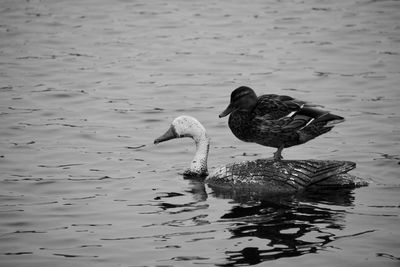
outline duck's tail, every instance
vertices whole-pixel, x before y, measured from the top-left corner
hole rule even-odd
[[[332,114],[327,111],[322,110],[310,107],[304,107],[295,115],[302,115],[307,116],[314,119],[315,120],[311,120],[309,124],[312,123],[325,122],[330,125],[333,125],[344,121],[344,118],[340,116],[333,114]],[[331,126],[325,125],[326,126],[330,127]]]
[[[335,125],[344,121],[345,120],[343,117],[333,114],[329,113],[329,112],[317,109],[315,108],[305,107],[296,114],[306,116],[311,118],[305,126],[299,129],[300,137],[303,142],[306,142],[322,134],[329,132]]]

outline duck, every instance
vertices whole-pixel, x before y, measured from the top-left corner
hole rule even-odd
[[[154,140],[154,144],[158,144],[173,139],[187,137],[193,139],[196,147],[195,154],[188,169],[182,173],[187,178],[202,179],[213,188],[231,191],[232,190],[251,192],[257,192],[270,194],[293,193],[314,187],[335,188],[352,188],[369,185],[362,179],[347,173],[356,167],[356,163],[349,161],[325,160],[284,160],[276,161],[272,159],[259,159],[232,163],[215,168],[209,175],[207,164],[210,146],[210,139],[205,128],[196,118],[186,115],[182,115],[174,119],[166,132]]]
[[[344,121],[343,117],[336,115],[324,110],[316,108],[316,106],[301,100],[296,99],[286,95],[268,94],[257,96],[252,88],[245,86],[240,86],[231,92],[230,102],[226,109],[219,114],[220,118],[230,115],[228,121],[229,127],[234,135],[242,141],[255,143],[269,147],[277,148],[272,158],[276,161],[283,159],[282,154],[282,149],[306,143],[317,137],[330,131],[335,125]]]

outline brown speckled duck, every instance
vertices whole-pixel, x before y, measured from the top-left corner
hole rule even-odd
[[[286,95],[266,94],[258,97],[252,89],[246,86],[242,86],[232,91],[231,96],[230,103],[226,109],[218,116],[221,118],[230,114],[228,123],[231,130],[236,137],[241,140],[247,142],[252,142],[266,146],[277,148],[277,150],[274,154],[274,161],[282,159],[281,153],[283,149],[289,147],[305,143],[314,138],[331,130],[336,124],[344,121],[344,118],[314,107],[304,101],[298,100]]]

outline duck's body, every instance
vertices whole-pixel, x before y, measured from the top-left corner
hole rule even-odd
[[[269,159],[261,159],[253,161],[248,161],[230,164],[217,168],[204,180],[213,187],[231,190],[240,190],[261,191],[264,193],[294,193],[308,188],[312,186],[347,187],[355,187],[362,186],[367,184],[360,179],[346,173],[355,167],[355,163],[347,161],[298,160],[290,160],[276,161]],[[196,153],[188,170],[184,172],[184,176],[197,177],[205,177],[208,175],[207,162],[210,141],[202,124],[194,118],[189,116],[180,116],[174,120],[166,133],[155,140],[155,144],[175,138],[186,137],[191,137],[195,141],[196,147]]]
[[[331,130],[335,124],[344,121],[344,118],[316,108],[303,101],[298,100],[288,96],[271,94],[263,95],[258,97],[252,89],[248,87],[243,86],[234,90],[231,95],[231,100],[229,105],[226,110],[221,113],[219,117],[223,117],[229,114],[229,127],[235,136],[239,139],[246,142],[252,142],[266,146],[278,148],[277,152],[273,155],[275,160],[280,160],[283,148],[289,147],[305,143],[314,138]]]

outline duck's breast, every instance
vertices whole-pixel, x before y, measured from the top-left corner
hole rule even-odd
[[[229,117],[228,123],[229,127],[234,135],[239,139],[246,142],[253,142],[253,138],[255,134],[254,129],[254,125],[252,124],[252,120],[251,116],[247,113],[246,112],[234,111]]]

